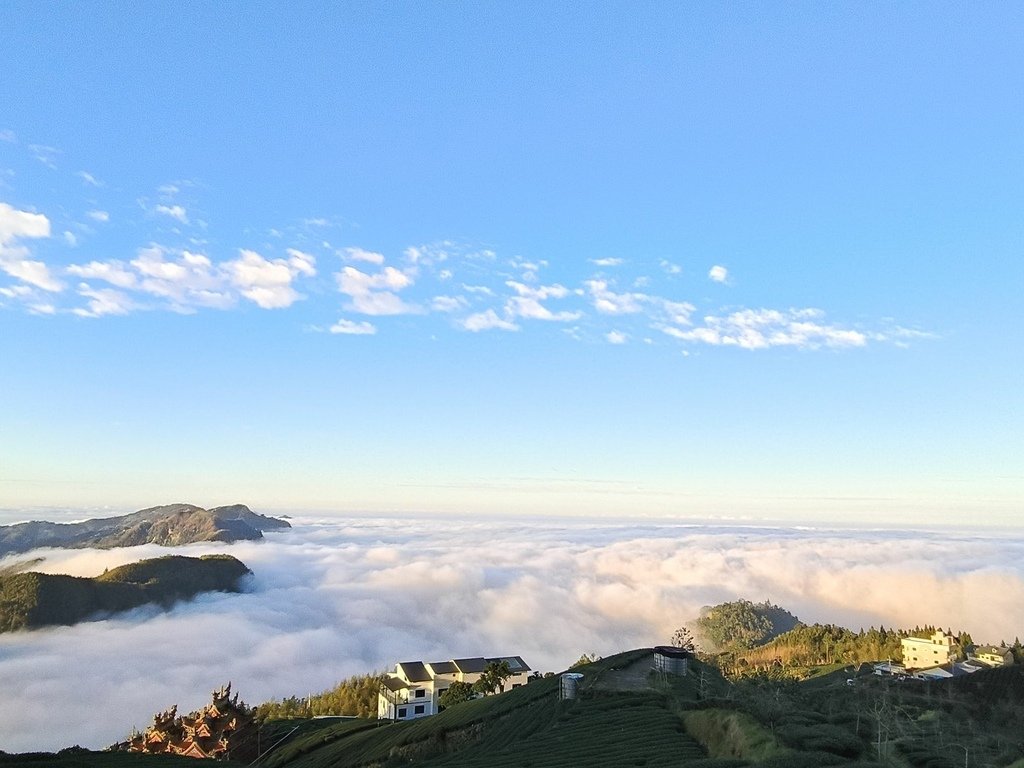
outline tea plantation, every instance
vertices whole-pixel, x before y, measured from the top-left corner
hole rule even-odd
[[[1024,768],[1024,694],[1024,668],[979,673],[963,683],[898,683],[869,675],[870,667],[841,669],[803,683],[765,678],[729,684],[714,667],[695,662],[688,677],[658,676],[650,670],[650,651],[640,649],[583,666],[584,681],[576,700],[559,701],[557,678],[544,678],[503,694],[458,704],[435,716],[409,722],[346,721],[289,740],[261,761],[258,768],[388,768],[405,764],[430,768],[552,768],[556,766],[730,768],[793,768],[827,766],[898,766],[902,768],[960,768],[967,751],[968,765]]]

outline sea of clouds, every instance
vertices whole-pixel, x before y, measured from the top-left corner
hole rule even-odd
[[[231,553],[255,571],[244,594],[207,594],[165,613],[149,608],[75,626],[0,635],[0,751],[52,750],[75,744],[99,749],[125,737],[133,727],[145,728],[152,714],[176,703],[185,712],[205,704],[212,689],[230,680],[247,703],[323,691],[349,675],[384,670],[402,660],[521,654],[535,670],[560,672],[585,652],[604,654],[667,642],[674,629],[695,619],[701,607],[732,599],[770,600],[796,613],[805,622],[835,622],[849,627],[937,625],[968,630],[978,642],[1011,641],[1024,633],[1024,532],[863,530],[656,522],[349,517],[293,519],[293,530],[269,534],[263,542],[194,545],[170,550],[153,545],[115,550],[42,550],[0,559],[0,567],[35,557],[46,558],[37,570],[93,577],[108,567],[164,554]]]

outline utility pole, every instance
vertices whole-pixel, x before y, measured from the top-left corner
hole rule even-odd
[[[968,768],[968,762],[969,750],[967,746],[957,743],[952,743],[951,746],[956,746],[964,750],[965,759],[964,760],[964,768]]]

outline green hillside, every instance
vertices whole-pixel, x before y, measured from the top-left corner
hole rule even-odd
[[[409,764],[439,768],[593,766],[677,766],[684,762],[705,766],[707,753],[688,733],[680,715],[681,707],[697,705],[704,691],[719,691],[728,686],[712,668],[701,667],[703,674],[682,678],[660,678],[650,673],[651,651],[639,649],[580,667],[585,677],[577,700],[559,701],[557,677],[533,680],[526,687],[456,705],[435,716],[411,722],[387,723],[348,721],[291,740],[260,763],[265,768],[347,768]]]
[[[166,607],[178,600],[188,599],[203,591],[238,591],[240,578],[249,572],[248,568],[236,558],[225,555],[209,555],[198,558],[170,556],[146,560],[112,569],[95,578],[87,578],[29,572],[0,575],[0,632],[56,625],[72,625],[93,616],[120,612],[148,604],[156,604]]]
[[[756,603],[743,599],[712,606],[705,606],[696,622],[696,628],[703,647],[720,651],[733,651],[760,646],[800,625],[798,618],[786,610],[768,602]]]
[[[266,724],[285,740],[258,764],[264,768],[386,768],[403,765],[431,768],[554,768],[558,766],[629,766],[701,768],[859,766],[893,765],[902,768],[960,768],[967,749],[970,765],[1013,766],[1024,758],[1018,723],[1024,722],[1024,667],[997,669],[947,683],[901,682],[872,676],[869,669],[838,668],[803,682],[757,677],[730,684],[715,667],[695,660],[688,677],[663,676],[651,671],[651,650],[636,650],[580,667],[585,676],[576,701],[559,701],[557,677],[541,679],[503,694],[456,705],[435,716],[408,722],[382,723],[372,720],[281,720]]]
[[[642,650],[619,655],[581,668],[585,676],[585,695],[575,701],[558,701],[558,677],[536,680],[525,686],[499,695],[458,704],[435,716],[411,722],[383,723],[349,721],[291,741],[260,764],[267,768],[341,768],[408,763],[426,766],[500,766],[619,765],[675,766],[682,756],[701,758],[705,752],[688,736],[672,705],[676,693],[649,687],[645,677],[638,691],[617,686],[613,673],[650,657],[650,652]],[[642,741],[630,737],[642,732]]]

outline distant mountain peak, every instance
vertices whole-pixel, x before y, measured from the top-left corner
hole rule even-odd
[[[164,546],[176,546],[205,541],[219,541],[230,542],[262,539],[264,531],[288,529],[292,526],[286,521],[255,513],[243,503],[206,509],[185,502],[150,507],[124,516],[92,519],[77,523],[66,524],[38,521],[0,527],[0,556],[23,552],[42,547],[77,548],[112,548],[154,543]]]

